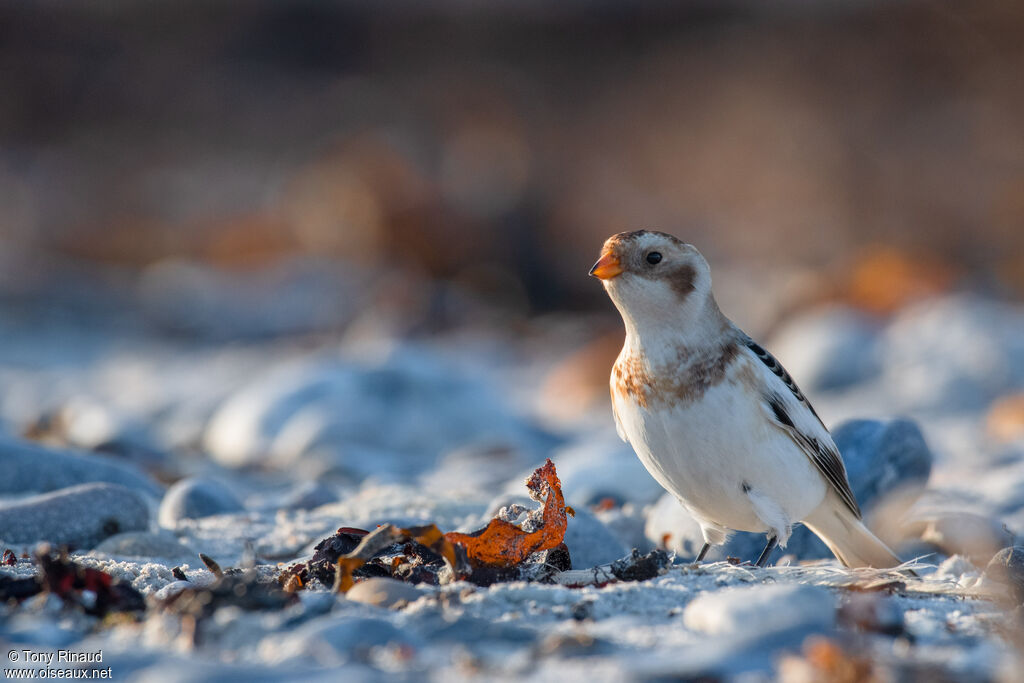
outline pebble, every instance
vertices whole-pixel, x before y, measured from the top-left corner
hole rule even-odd
[[[991,560],[984,571],[984,578],[990,581],[1007,586],[1018,603],[1024,605],[1024,546],[1012,546],[1000,550]]]
[[[346,598],[353,601],[384,608],[396,608],[415,601],[427,593],[411,584],[385,577],[374,577],[358,582],[346,594]]]
[[[811,392],[844,388],[871,378],[880,371],[880,360],[878,350],[879,326],[866,315],[844,306],[830,306],[803,314],[786,323],[772,339],[768,346],[788,370],[803,389]]]
[[[356,479],[399,474],[408,482],[433,467],[438,456],[472,444],[485,444],[490,448],[503,447],[532,454],[531,462],[560,441],[510,410],[500,393],[479,378],[471,376],[431,352],[414,347],[402,347],[382,361],[360,364],[326,356],[275,367],[227,399],[211,419],[203,441],[213,460],[228,467],[265,466],[293,471],[300,462],[313,458],[320,467],[331,467]]]
[[[350,660],[355,652],[368,652],[371,648],[386,646],[422,646],[420,639],[382,619],[348,615],[332,615],[318,618],[286,634],[274,633],[265,637],[259,646],[259,655],[272,663],[285,661],[293,662],[304,667],[315,665],[328,667],[340,665]]]
[[[904,410],[935,411],[984,410],[993,399],[1024,384],[1024,311],[1018,306],[967,295],[926,301],[900,312],[882,335],[881,349],[885,392]]]
[[[5,474],[0,479],[0,494],[42,493],[91,482],[104,482],[124,486],[157,497],[161,496],[162,488],[134,467],[108,456],[50,449],[0,432],[0,470]]]
[[[584,569],[616,561],[629,554],[630,549],[590,511],[577,507],[575,517],[568,517],[565,536],[563,541],[569,550],[573,569]]]
[[[198,555],[194,550],[180,543],[174,535],[167,532],[153,533],[143,531],[139,532],[128,532],[115,535],[104,540],[93,549],[93,553],[101,553],[111,556],[153,559],[162,560],[169,564],[179,564],[185,562],[198,562]]]
[[[843,457],[854,493],[862,508],[866,508],[878,498],[897,489],[910,486],[923,486],[927,483],[931,470],[933,455],[916,423],[905,419],[887,420],[853,420],[842,423],[832,430],[833,438]]]
[[[648,511],[644,530],[647,541],[657,547],[662,547],[676,552],[684,562],[696,557],[704,542],[700,526],[672,494],[666,492]]]
[[[962,555],[966,556],[979,567],[985,565],[995,554],[1001,548],[1013,540],[1011,535],[1002,524],[992,518],[968,512],[961,511],[935,515],[915,520],[914,526],[922,528],[920,539],[938,548],[947,556]]]
[[[6,542],[14,544],[29,544],[44,541],[77,549],[91,548],[104,539],[119,533],[147,529],[149,521],[149,508],[143,496],[123,486],[105,483],[90,483],[35,496],[0,506],[0,525]]]
[[[165,494],[159,508],[158,521],[162,527],[174,529],[182,519],[195,519],[220,514],[243,512],[245,508],[229,487],[217,480],[198,478],[187,478],[177,482]]]
[[[826,589],[816,586],[795,583],[791,584],[765,584],[728,588],[711,593],[704,593],[689,603],[682,616],[687,628],[713,636],[725,636],[741,634],[761,634],[806,625],[825,628],[834,624],[836,611],[834,598]]]
[[[289,509],[294,510],[315,508],[338,501],[339,495],[329,487],[316,481],[307,481],[298,485],[283,496],[276,507],[283,509]]]

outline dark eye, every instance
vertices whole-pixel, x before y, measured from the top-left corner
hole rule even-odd
[[[646,259],[649,264],[654,265],[658,264],[662,259],[662,253],[654,251],[647,254]]]

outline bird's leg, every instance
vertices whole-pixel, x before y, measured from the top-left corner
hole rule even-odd
[[[772,534],[769,538],[766,546],[755,563],[755,566],[763,568],[766,564],[772,552],[778,544],[778,540],[775,534]]]
[[[711,547],[709,543],[704,543],[700,551],[694,561],[694,564],[698,563],[704,560],[705,557],[710,548]]]

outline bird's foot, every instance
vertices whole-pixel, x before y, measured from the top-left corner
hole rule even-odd
[[[768,537],[768,541],[766,546],[754,564],[756,567],[763,568],[767,565],[770,556],[778,544],[778,539],[774,534]]]
[[[704,543],[701,549],[696,557],[691,564],[693,566],[700,564],[704,559],[711,546],[709,543]]]

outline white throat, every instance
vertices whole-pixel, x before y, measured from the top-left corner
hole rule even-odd
[[[623,320],[626,333],[625,348],[641,354],[654,366],[677,362],[687,352],[699,355],[703,351],[717,347],[733,328],[732,324],[721,312],[712,294],[693,292],[687,299],[674,306],[653,305],[657,302],[644,302],[639,305],[623,303],[620,292],[615,291],[614,286],[608,286],[609,294]]]

